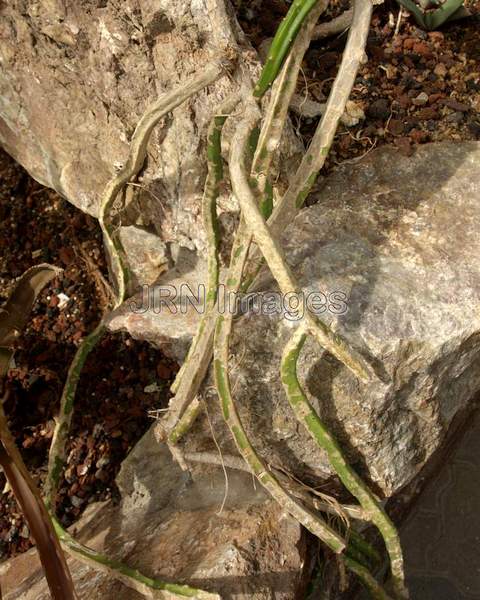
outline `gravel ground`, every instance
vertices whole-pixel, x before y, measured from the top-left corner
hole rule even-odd
[[[419,29],[405,13],[395,34],[400,5],[392,0],[375,9],[367,46],[368,61],[360,70],[351,98],[363,116],[358,124],[348,128],[341,125],[324,169],[324,174],[328,173],[340,162],[357,159],[374,148],[386,144],[395,144],[400,152],[409,156],[414,154],[416,145],[440,140],[480,140],[480,0],[467,3],[474,16],[445,26],[439,31],[428,33]],[[313,42],[306,56],[297,90],[300,98],[325,103],[340,62],[347,36],[346,32],[335,37]],[[288,3],[281,0],[261,0],[254,2],[236,0],[237,10],[243,27],[255,47],[260,50],[265,39],[273,35],[282,17],[288,9]],[[307,146],[313,134],[319,119],[291,116]],[[322,20],[326,21],[337,16],[349,6],[349,2],[334,0]]]
[[[29,325],[19,340],[15,356],[15,367],[9,372],[8,383],[9,396],[5,406],[11,428],[29,469],[40,486],[46,474],[46,460],[62,389],[69,364],[81,339],[98,323],[108,298],[101,279],[107,275],[99,228],[95,219],[81,213],[53,192],[38,184],[6,154],[0,151],[0,303],[5,300],[15,278],[32,265],[48,261],[64,269],[63,275],[54,281],[43,291],[32,312]],[[88,503],[115,497],[115,476],[123,459],[151,422],[148,411],[167,405],[169,383],[178,367],[147,344],[136,342],[124,335],[106,336],[92,353],[85,366],[77,394],[76,407],[68,449],[68,465],[59,492],[59,514],[64,524],[69,525],[79,516]],[[32,545],[28,528],[11,492],[0,495],[0,560],[24,551]],[[5,477],[0,473],[0,490],[5,487]]]

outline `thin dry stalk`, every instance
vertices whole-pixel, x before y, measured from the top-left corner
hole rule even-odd
[[[315,29],[313,36],[314,40],[322,39],[343,33],[345,31],[351,26],[353,17],[353,8],[346,10],[346,11],[334,19],[328,22],[319,24]]]
[[[30,530],[35,542],[53,600],[76,600],[77,598],[69,570],[62,550],[46,508],[39,492],[30,476],[9,430],[1,401],[0,404],[0,464],[3,469],[19,505],[27,521]]]
[[[278,237],[292,220],[300,206],[302,206],[315,181],[320,170],[324,164],[335,135],[339,122],[343,114],[363,57],[372,15],[372,0],[355,0],[353,18],[339,70],[328,99],[326,109],[307,151],[284,196],[275,209],[269,222],[270,229],[274,237]]]

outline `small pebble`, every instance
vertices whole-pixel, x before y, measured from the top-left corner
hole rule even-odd
[[[425,107],[421,109],[420,109],[417,114],[419,119],[424,120],[429,120],[433,119],[435,120],[440,118],[440,116],[438,112],[435,108],[431,107]]]
[[[442,100],[442,104],[443,104],[448,107],[455,111],[460,112],[467,112],[470,110],[470,106],[466,104],[462,103],[450,98],[449,98]]]
[[[428,57],[432,55],[431,49],[430,48],[428,44],[424,42],[416,42],[413,46],[413,51],[414,53],[424,57]]]
[[[413,104],[417,106],[423,106],[427,104],[429,100],[429,95],[424,92],[422,92],[412,100]]]
[[[404,131],[404,127],[403,123],[399,120],[395,119],[393,119],[389,121],[388,130],[394,135],[401,135]]]
[[[438,63],[435,67],[434,70],[434,74],[438,76],[439,77],[444,78],[447,74],[447,70],[446,66],[442,63]]]
[[[77,475],[77,476],[81,476],[85,475],[88,471],[88,465],[84,464],[80,465],[78,465],[76,469]]]
[[[71,504],[76,508],[80,508],[84,503],[84,499],[74,495],[70,499]]]
[[[19,536],[25,539],[28,539],[30,536],[30,531],[27,525],[25,523],[20,530],[19,532]]]
[[[57,297],[58,299],[57,305],[59,310],[62,310],[68,303],[70,299],[67,295],[63,293],[59,293]]]
[[[96,467],[99,469],[101,469],[106,466],[110,463],[110,459],[109,458],[104,456],[105,457],[101,457],[96,463]]]

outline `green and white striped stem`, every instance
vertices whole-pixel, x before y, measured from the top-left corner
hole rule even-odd
[[[269,222],[270,228],[274,237],[278,237],[293,219],[297,211],[303,204],[317,178],[319,172],[324,164],[332,143],[340,120],[343,114],[365,52],[366,43],[370,26],[373,5],[371,0],[354,0],[353,16],[347,41],[340,66],[329,96],[324,114],[317,128],[307,151],[285,194],[276,207]]]
[[[165,94],[145,110],[133,134],[127,161],[119,173],[108,182],[103,193],[99,214],[99,222],[104,234],[104,241],[112,262],[112,270],[116,280],[116,286],[114,308],[118,307],[125,299],[127,291],[128,269],[123,255],[123,251],[112,224],[111,213],[115,199],[123,188],[142,168],[147,154],[147,147],[152,131],[161,118],[191,96],[216,80],[223,74],[227,65],[226,60],[218,60],[206,66],[200,75],[195,75],[175,89]],[[65,447],[73,413],[75,395],[83,365],[89,354],[105,333],[104,319],[101,323],[88,335],[78,348],[68,373],[62,396],[60,411],[50,450],[46,492],[46,502],[53,516],[55,512],[55,499],[61,474],[65,461]],[[95,565],[106,564],[113,573],[120,573],[123,581],[128,585],[139,578],[128,567],[116,568],[114,562],[104,557],[103,563],[99,560],[94,560]],[[194,590],[189,590],[193,593],[183,593],[183,596],[203,598],[217,598],[217,596]],[[69,538],[71,548],[75,541],[64,532],[64,541]],[[143,578],[148,587],[152,587],[147,584],[148,578]],[[174,584],[164,584],[173,588]],[[148,580],[156,585],[155,580]],[[185,586],[177,586],[179,590]]]
[[[75,559],[99,571],[106,573],[147,598],[154,600],[177,600],[188,598],[200,600],[221,600],[219,595],[201,590],[185,585],[170,583],[151,578],[117,560],[111,559],[103,554],[81,544],[72,537],[61,525],[55,517],[52,517],[54,527],[63,549]]]
[[[116,295],[114,308],[118,307],[126,298],[128,271],[123,260],[123,251],[114,233],[111,223],[110,213],[117,195],[132,177],[136,176],[142,167],[146,157],[148,143],[153,129],[162,117],[194,94],[220,77],[225,67],[224,62],[216,61],[206,67],[202,74],[192,77],[177,88],[164,94],[155,102],[148,106],[136,127],[132,138],[127,162],[118,174],[108,182],[102,195],[99,217],[99,221],[104,234],[104,240],[112,261],[114,273],[117,279]],[[60,476],[64,465],[65,447],[72,418],[75,395],[82,368],[89,354],[104,334],[106,329],[102,322],[85,338],[78,348],[69,370],[62,395],[60,410],[50,450],[46,490],[47,505],[55,511],[55,498]]]
[[[197,332],[191,344],[186,357],[171,387],[171,392],[176,393],[180,381],[189,365],[198,340],[202,335],[205,329],[207,319],[215,305],[217,296],[219,279],[218,241],[217,202],[221,185],[224,179],[223,157],[221,151],[221,139],[223,127],[230,113],[240,101],[240,94],[235,94],[219,106],[210,124],[207,135],[207,172],[202,203],[202,213],[207,243],[207,266],[208,278],[205,310]]]
[[[304,55],[309,46],[315,25],[321,13],[325,10],[327,2],[321,1],[308,16],[277,81],[274,86],[260,133],[251,168],[251,180],[258,180],[257,197],[260,201],[267,184],[269,171],[273,154],[278,147],[288,112],[288,107],[293,94]],[[212,355],[213,338],[217,314],[212,310],[202,322],[185,361],[171,388],[175,395],[171,402],[169,414],[162,426],[171,432],[168,438],[172,444],[178,441],[187,431],[201,410],[200,404],[195,397],[207,371]],[[252,237],[242,217],[234,239],[230,263],[225,279],[231,283],[235,282],[235,289],[239,289],[245,264],[248,258]],[[242,285],[246,290],[244,281]]]
[[[275,35],[268,53],[267,59],[259,80],[255,87],[253,94],[257,97],[262,97],[276,78],[287,55],[305,19],[316,4],[318,0],[294,0],[287,14],[281,23]]]
[[[395,526],[366,484],[361,479],[347,462],[339,445],[320,418],[308,400],[298,379],[297,372],[297,365],[300,353],[307,336],[305,327],[299,325],[285,347],[281,363],[281,377],[288,400],[298,420],[304,426],[320,448],[326,452],[333,468],[342,482],[351,494],[356,497],[363,509],[365,514],[376,526],[383,537],[390,560],[393,583],[397,598],[408,598],[408,593],[405,586],[403,559],[399,536]]]
[[[214,359],[213,364],[216,387],[220,402],[223,416],[232,434],[238,450],[260,482],[279,503],[287,511],[311,532],[325,542],[335,553],[341,553],[345,547],[345,543],[339,534],[335,531],[319,516],[307,509],[290,494],[286,491],[256,451],[249,440],[238,413],[232,396],[228,370],[229,342],[233,319],[233,314],[229,311],[224,315],[220,315],[217,320],[214,343]]]
[[[255,125],[258,119],[258,109],[253,103],[246,108],[246,115],[238,126],[231,145],[230,166],[230,173],[233,190],[239,202],[243,217],[249,228],[283,294],[300,294],[301,290],[289,268],[282,248],[270,232],[256,204],[254,196],[250,188],[249,181],[245,166],[245,150],[250,131]],[[309,329],[312,334],[322,346],[344,364],[358,377],[365,382],[377,377],[371,365],[340,335],[334,332],[324,323],[307,310],[305,317]]]
[[[369,592],[372,600],[392,600],[391,596],[387,593],[372,575],[368,569],[357,561],[349,556],[345,556],[343,560],[348,569],[357,575],[358,577]]]
[[[230,310],[224,315],[220,315],[217,320],[214,343],[214,360],[213,364],[216,387],[219,398],[223,416],[231,432],[239,452],[260,482],[278,503],[307,529],[319,538],[332,550],[339,555],[346,549],[347,544],[340,534],[332,528],[318,515],[308,509],[283,487],[279,480],[269,468],[257,452],[251,443],[244,428],[232,396],[228,369],[229,351],[229,343],[233,322],[233,315]],[[390,600],[365,566],[361,564],[351,556],[345,556],[347,566],[360,577],[364,584],[377,593],[375,597],[384,600]],[[232,289],[227,284],[226,289],[231,293]],[[353,554],[358,555],[353,547]],[[365,556],[360,552],[361,559]]]
[[[127,288],[129,274],[122,247],[111,220],[111,214],[114,202],[122,189],[142,169],[147,153],[147,147],[152,132],[159,120],[194,94],[201,90],[219,78],[225,70],[225,61],[217,60],[206,66],[199,75],[192,76],[185,82],[171,91],[164,94],[146,109],[136,127],[132,137],[128,158],[119,173],[108,182],[102,195],[99,213],[99,222],[104,234],[104,241],[112,262],[112,270],[116,280],[116,300],[114,308],[118,307],[124,300]]]
[[[89,354],[107,331],[102,319],[99,325],[81,342],[70,365],[61,398],[59,411],[49,452],[48,469],[44,490],[45,503],[50,510],[55,513],[56,497],[61,475],[65,464],[65,450],[72,419],[76,392],[82,369]]]

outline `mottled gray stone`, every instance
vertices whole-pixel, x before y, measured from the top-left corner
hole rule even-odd
[[[311,400],[342,444],[354,464],[389,496],[413,478],[445,437],[450,422],[480,388],[480,314],[477,309],[480,292],[480,234],[480,145],[476,143],[439,143],[419,147],[413,157],[406,158],[390,147],[379,148],[357,164],[345,164],[324,181],[315,205],[301,212],[284,237],[284,246],[291,265],[305,292],[323,292],[329,299],[329,310],[320,315],[375,360],[383,379],[363,385],[342,365],[309,340],[303,352],[300,373]],[[278,375],[281,350],[296,324],[278,315],[256,315],[251,312],[237,321],[231,350],[235,394],[244,422],[258,449],[273,462],[281,462],[298,475],[320,480],[331,474],[327,459],[297,424],[286,401]],[[160,342],[163,323],[186,322],[182,315],[147,316],[150,338]],[[224,429],[211,388],[210,412],[218,436],[227,451],[233,451],[229,433]],[[208,425],[201,422],[187,443],[191,451],[208,436]],[[277,289],[267,274],[260,283],[261,290]],[[334,292],[345,294],[347,313],[335,315],[344,307]],[[140,330],[141,315],[131,331],[135,336]]]
[[[0,144],[41,183],[53,188],[82,210],[97,216],[101,192],[105,184],[126,159],[132,133],[146,107],[160,96],[200,70],[227,48],[238,60],[233,74],[226,74],[177,108],[155,128],[149,144],[147,161],[136,186],[130,186],[127,193],[128,210],[122,217],[122,225],[140,225],[158,233],[162,240],[202,251],[206,245],[201,220],[201,200],[206,172],[206,161],[198,158],[206,154],[206,131],[213,112],[224,99],[257,77],[260,67],[257,56],[240,29],[230,5],[222,0],[135,0],[79,3],[74,0],[16,0],[3,4],[0,27]],[[290,159],[301,147],[289,127],[284,148]],[[226,213],[236,210],[236,203],[226,194],[220,201]]]
[[[183,309],[182,300],[186,294],[196,295],[200,285],[205,289],[207,278],[206,262],[198,254],[180,246],[172,246],[171,254],[174,265],[156,284],[145,287],[137,294],[108,316],[108,324],[111,331],[127,330],[134,338],[148,341],[164,349],[173,359],[183,361],[192,338],[192,334],[198,326],[202,312],[191,308]]]

